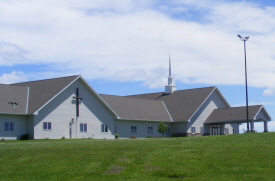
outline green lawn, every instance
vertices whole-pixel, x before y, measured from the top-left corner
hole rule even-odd
[[[100,140],[85,139],[81,140],[40,140],[18,141],[0,141],[0,180],[110,180],[275,180],[275,133],[255,133],[253,134],[231,135],[188,138],[172,138],[138,139]]]

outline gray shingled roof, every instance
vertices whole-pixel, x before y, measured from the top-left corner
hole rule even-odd
[[[243,107],[235,107],[218,109],[214,109],[212,113],[210,115],[206,120],[205,123],[221,123],[244,122],[247,120],[246,111],[246,106],[241,106]],[[262,105],[256,105],[254,106],[249,106],[248,108],[249,116],[249,120],[252,120],[260,110],[262,107]]]
[[[27,82],[22,83],[10,84],[13,85],[23,87],[29,87],[29,103],[28,114],[31,114],[35,112],[50,100],[55,96],[68,85],[77,78],[80,76],[76,75],[74,76],[64,77],[44,80]]]
[[[26,114],[27,103],[28,93],[28,89],[27,87],[11,86],[13,85],[0,84],[0,95],[1,93],[0,100],[0,113],[11,114]],[[14,106],[12,104],[8,104],[12,102],[15,103],[15,102],[19,105],[15,105],[15,109]]]
[[[202,88],[183,90],[179,90],[167,95],[163,92],[158,93],[146,94],[137,95],[125,96],[128,97],[141,99],[156,100],[163,100],[174,122],[187,121],[191,118],[191,117],[206,99],[210,94],[216,87],[205,87],[207,88]]]
[[[108,95],[104,95],[100,94],[100,95],[105,102],[116,112],[121,119],[132,120],[159,121],[168,122],[172,122],[172,120],[169,115],[162,101],[147,100],[143,99],[138,99],[125,97]]]

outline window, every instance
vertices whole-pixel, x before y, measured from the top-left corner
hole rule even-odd
[[[202,135],[203,133],[203,127],[200,127],[200,131]]]
[[[196,130],[195,127],[191,127],[191,132],[192,134],[196,134]]]
[[[226,135],[229,133],[229,129],[227,128],[226,127],[224,131]]]
[[[101,132],[108,132],[108,129],[107,124],[102,124],[101,127]]]
[[[51,130],[51,122],[43,122],[43,130]]]
[[[12,122],[5,122],[5,131],[14,131],[14,123]]]
[[[153,127],[148,127],[148,134],[153,134]]]
[[[137,127],[135,126],[131,126],[131,133],[137,133]]]
[[[166,134],[170,134],[170,128],[167,128],[166,133]]]
[[[237,134],[235,129],[233,129],[233,134]]]
[[[80,132],[87,132],[87,124],[80,124]]]

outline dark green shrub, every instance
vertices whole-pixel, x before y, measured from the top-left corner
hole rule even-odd
[[[65,139],[65,137],[63,135],[61,139]]]
[[[152,138],[152,136],[148,136],[145,138]]]
[[[30,139],[30,135],[28,134],[24,134],[19,138],[22,140],[29,140]]]
[[[118,139],[119,137],[119,135],[117,134],[115,134],[115,139]]]

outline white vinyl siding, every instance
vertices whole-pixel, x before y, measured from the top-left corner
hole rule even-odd
[[[168,127],[166,131],[166,134],[170,135],[170,128]]]
[[[27,121],[26,116],[22,116],[6,115],[1,115],[0,124],[0,139],[13,140],[20,139],[20,138],[23,134],[27,134]],[[5,131],[5,125],[6,123],[9,124],[9,128],[7,129],[10,131]],[[13,129],[11,129],[11,122],[13,125]]]
[[[227,108],[227,106],[226,105],[217,92],[217,90],[215,90],[202,105],[193,116],[187,124],[188,130],[188,131],[186,132],[191,133],[191,127],[204,127],[204,123],[206,119],[207,119],[214,109],[219,108]],[[209,133],[209,129],[204,129],[205,133]]]
[[[225,124],[225,129],[228,129],[228,134],[233,134],[233,129],[235,129],[237,135],[238,133],[239,135],[239,124],[235,123],[237,124]]]
[[[255,120],[259,119],[260,118],[264,120],[268,120],[268,118],[264,112],[262,108],[261,110],[256,116]]]
[[[229,128],[225,128],[224,130],[224,134],[227,135],[229,134]]]
[[[159,122],[147,121],[140,121],[116,120],[117,132],[118,135],[119,133],[119,138],[129,138],[132,136],[134,136],[138,138],[146,138],[147,136],[151,136],[154,138],[159,137],[157,136],[162,136],[157,130]],[[153,132],[152,134],[148,134],[148,127],[152,127],[153,128]],[[165,125],[170,128],[172,124],[170,123],[166,123],[164,122]],[[136,127],[136,133],[132,133],[132,127]],[[171,137],[169,136],[171,135],[167,134],[162,135],[165,137]]]
[[[187,131],[187,122],[175,122],[171,124],[171,131],[170,129],[171,133],[171,134],[176,133],[186,133]]]
[[[45,138],[54,139],[59,139],[63,137],[70,138],[70,125],[74,125],[72,127],[73,131],[72,138],[89,138],[104,139],[102,138],[110,139],[114,139],[114,116],[98,98],[90,91],[88,86],[79,79],[73,83],[38,112],[38,115],[34,115],[34,139],[41,139]],[[76,117],[76,100],[72,98],[76,96],[76,88],[80,89],[79,90],[79,96],[83,98],[83,99],[79,101],[79,117]],[[51,122],[52,126],[51,132],[45,131],[42,130],[43,126],[43,122]],[[87,132],[80,132],[79,124],[87,124]],[[101,128],[101,124],[108,125],[108,132],[103,134],[102,135]],[[77,123],[76,125],[73,124]]]
[[[34,116],[27,116],[27,132],[30,136],[30,139],[33,139],[34,133]]]

